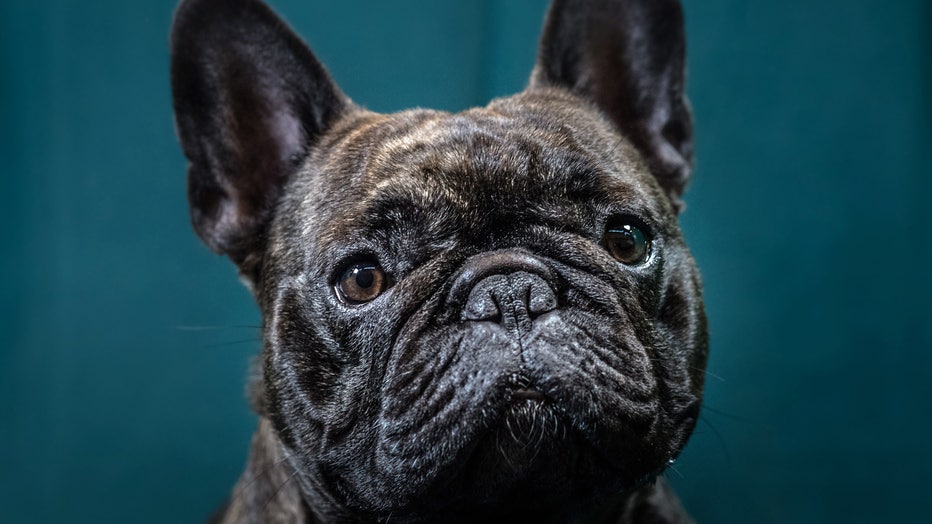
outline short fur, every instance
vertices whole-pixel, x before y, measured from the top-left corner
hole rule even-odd
[[[691,118],[683,92],[684,39],[681,6],[674,0],[556,0],[547,16],[537,64],[526,91],[458,114],[418,109],[385,116],[355,106],[336,86],[308,48],[263,4],[256,0],[187,0],[178,8],[172,35],[172,83],[179,136],[190,165],[189,194],[194,228],[209,247],[232,258],[255,295],[263,315],[264,346],[254,400],[260,419],[245,472],[217,517],[220,522],[473,522],[491,518],[531,522],[691,522],[659,475],[682,450],[699,414],[708,343],[698,272],[679,229],[677,215],[692,161]],[[369,303],[346,304],[334,289],[348,263],[375,260],[390,280],[386,291]],[[641,264],[621,264],[604,248],[605,231],[631,222],[651,236],[650,256]]]

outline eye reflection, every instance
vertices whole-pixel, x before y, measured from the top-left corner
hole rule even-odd
[[[634,265],[644,262],[650,254],[650,241],[645,233],[635,225],[625,224],[618,227],[613,227],[606,231],[603,241],[603,245],[616,260],[627,265]]]

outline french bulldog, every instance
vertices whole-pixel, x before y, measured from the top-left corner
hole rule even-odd
[[[545,19],[537,60],[525,91],[458,114],[417,109],[384,116],[351,102],[300,38],[259,0],[185,0],[176,10],[171,37],[171,78],[177,131],[188,164],[188,194],[193,228],[210,249],[231,258],[262,311],[263,346],[251,391],[259,421],[245,470],[215,521],[240,522],[692,522],[661,475],[680,453],[697,421],[709,343],[698,272],[677,221],[692,164],[692,117],[684,92],[684,32],[682,8],[676,0],[554,0]]]

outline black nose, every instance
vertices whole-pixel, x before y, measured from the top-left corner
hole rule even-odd
[[[518,271],[507,274],[495,274],[482,279],[472,288],[463,310],[463,318],[469,320],[490,320],[501,321],[505,315],[534,318],[543,313],[554,310],[557,304],[556,297],[551,287],[539,276],[523,271]]]
[[[462,319],[477,321],[493,321],[503,323],[516,322],[520,325],[557,308],[557,298],[553,286],[554,278],[551,270],[537,258],[523,251],[505,250],[478,255],[467,261],[452,287],[451,298],[462,305]]]

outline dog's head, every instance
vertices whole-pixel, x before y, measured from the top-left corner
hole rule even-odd
[[[335,85],[307,47],[269,9],[256,0],[190,0],[179,7],[172,38],[172,81],[178,130],[189,165],[189,197],[195,230],[210,248],[230,256],[254,292],[263,313],[264,337],[259,408],[274,424],[307,497],[368,517],[413,518],[504,507],[536,499],[538,508],[576,508],[625,493],[658,474],[681,451],[698,415],[708,343],[697,271],[676,219],[691,164],[691,117],[683,94],[684,40],[681,8],[672,0],[556,1],[549,12],[531,82],[523,93],[457,114],[420,110],[381,116],[354,105]]]

